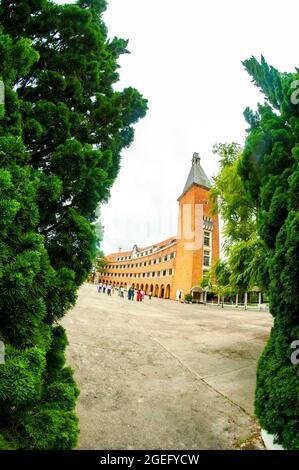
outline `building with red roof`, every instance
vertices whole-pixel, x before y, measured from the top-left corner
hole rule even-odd
[[[116,287],[122,287],[126,290],[131,286],[137,289],[144,290],[146,294],[152,293],[154,297],[177,300],[183,299],[186,294],[191,292],[200,300],[204,300],[204,292],[199,286],[200,282],[219,258],[219,226],[218,215],[212,214],[209,198],[210,182],[201,166],[199,154],[195,153],[192,159],[192,166],[182,193],[178,199],[179,206],[178,227],[177,235],[149,246],[142,248],[135,244],[131,250],[125,252],[119,251],[106,256],[107,265],[105,271],[97,274],[99,282],[110,284]]]

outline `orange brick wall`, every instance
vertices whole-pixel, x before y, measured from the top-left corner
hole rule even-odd
[[[192,239],[186,237],[190,234],[185,234],[183,210],[184,205],[190,205],[191,213],[191,222],[187,224],[191,232],[195,232],[196,224],[196,205],[202,205],[202,212],[203,216],[211,218],[214,226],[211,237],[212,266],[219,257],[219,229],[218,216],[211,216],[211,207],[209,201],[209,191],[201,186],[193,185],[179,200],[179,221],[178,234],[180,235],[177,241],[177,255],[175,261],[175,269],[172,298],[175,298],[176,290],[182,290],[184,295],[190,292],[191,288],[199,284],[203,276],[203,253],[204,249],[203,244],[203,224],[199,224],[201,235],[200,239],[202,243],[201,247],[194,246],[194,249],[190,250],[190,242],[196,241],[195,237]]]
[[[159,259],[173,253],[176,257],[176,243],[170,243],[176,239],[173,237],[158,245],[158,250],[148,255],[122,261],[117,261],[118,257],[132,256],[132,251],[115,253],[107,256],[106,261],[111,268],[107,269],[105,275],[98,275],[98,280],[102,282],[109,283],[115,286],[122,286],[126,288],[132,286],[135,288],[145,290],[146,293],[152,291],[154,296],[160,297],[164,289],[164,298],[170,298],[172,286],[173,275],[154,277],[150,276],[152,272],[174,269],[174,258],[166,261],[157,262]],[[158,263],[145,266],[143,264],[154,260]],[[118,274],[118,277],[107,276],[108,272],[110,274],[114,273]],[[135,277],[139,274],[144,275],[145,273],[146,277]],[[146,251],[148,248],[142,248],[141,251]],[[134,267],[126,267],[129,265],[134,265]],[[130,277],[130,274],[134,274],[134,277]],[[115,267],[120,265],[120,269]],[[141,262],[142,266],[139,266]],[[123,274],[125,276],[119,276]]]

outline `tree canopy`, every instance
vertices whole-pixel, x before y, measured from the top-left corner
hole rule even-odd
[[[65,366],[64,350],[67,344],[66,331],[57,323],[75,302],[78,288],[87,276],[97,251],[97,206],[109,198],[110,190],[120,168],[121,151],[132,143],[134,136],[133,124],[146,114],[147,102],[133,87],[116,92],[114,84],[119,80],[118,63],[119,56],[127,52],[127,41],[115,38],[110,40],[101,16],[106,7],[105,0],[80,1],[70,5],[57,5],[47,0],[24,0],[19,2],[2,0],[0,6],[0,77],[5,85],[5,107],[1,107],[0,134],[0,338],[6,344],[6,363],[0,367],[0,447],[8,448],[63,449],[75,447],[78,437],[78,420],[74,413],[75,403],[79,392],[73,378],[71,369]]]
[[[234,142],[229,144],[216,144],[212,150],[220,157],[220,173],[214,178],[213,185],[210,191],[210,197],[213,211],[219,213],[223,221],[224,249],[224,254],[229,268],[230,274],[227,278],[226,291],[231,289],[231,293],[244,292],[256,286],[267,287],[264,277],[266,266],[266,258],[267,252],[263,242],[257,232],[257,208],[255,204],[248,195],[245,185],[238,172],[239,165],[242,159],[242,147]],[[224,287],[223,282],[220,286]]]
[[[265,102],[259,105],[257,112],[247,109],[245,114],[249,127],[242,158],[239,163],[239,172],[250,200],[257,208],[257,227],[258,233],[267,250],[267,269],[264,274],[264,281],[268,283],[271,313],[274,317],[274,325],[268,342],[258,364],[255,410],[262,427],[277,437],[277,441],[287,449],[299,449],[299,402],[298,398],[299,382],[299,369],[290,360],[292,352],[291,343],[299,338],[299,299],[298,290],[299,268],[299,114],[298,104],[293,98],[294,88],[293,84],[299,79],[299,71],[292,73],[281,73],[273,67],[268,65],[263,56],[260,62],[253,57],[243,63],[255,83],[265,95]]]

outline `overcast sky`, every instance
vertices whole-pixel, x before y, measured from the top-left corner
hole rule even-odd
[[[298,17],[299,9],[297,0],[184,0],[110,0],[104,18],[111,37],[118,36],[129,40],[130,55],[121,57],[120,81],[118,88],[134,86],[149,100],[149,111],[135,128],[135,140],[132,146],[122,153],[122,167],[113,187],[109,202],[102,207],[102,222],[106,230],[102,246],[106,254],[122,249],[130,249],[136,243],[142,247],[177,234],[177,199],[181,194],[190,169],[192,154],[197,151],[202,159],[202,165],[210,179],[218,170],[217,157],[211,153],[213,144],[219,142],[244,142],[246,124],[243,117],[243,110],[248,106],[255,108],[258,101],[262,102],[262,96],[252,83],[241,62],[252,55],[258,58],[263,54],[269,63],[282,71],[293,71],[298,64]]]

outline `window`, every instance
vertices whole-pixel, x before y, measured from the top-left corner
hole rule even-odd
[[[210,232],[206,232],[205,230],[204,235],[204,246],[209,247],[210,247]]]
[[[169,275],[172,275],[172,269],[169,269]]]
[[[166,270],[163,270],[163,276],[166,276]]]
[[[210,266],[210,251],[204,250],[204,263],[203,261],[204,266]]]

